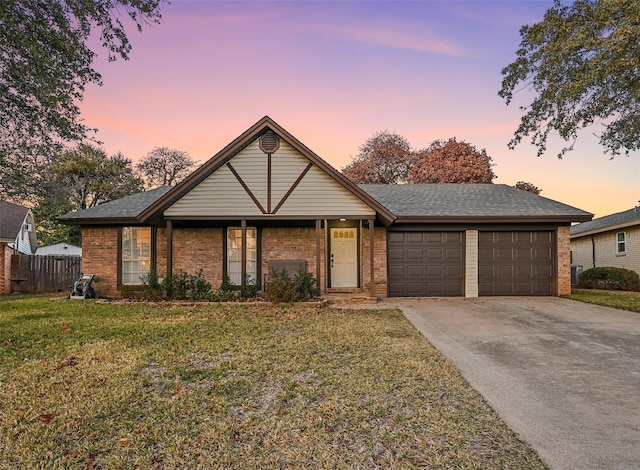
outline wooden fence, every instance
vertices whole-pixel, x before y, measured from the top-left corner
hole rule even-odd
[[[42,256],[15,254],[11,256],[11,292],[38,293],[43,293],[61,291],[70,291],[70,287],[81,276],[81,257],[75,256]]]

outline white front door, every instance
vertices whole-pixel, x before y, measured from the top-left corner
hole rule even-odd
[[[358,259],[357,228],[330,228],[330,245],[331,249],[330,258],[331,287],[336,288],[346,288],[357,287],[358,279]]]

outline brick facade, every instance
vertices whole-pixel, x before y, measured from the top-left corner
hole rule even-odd
[[[316,265],[317,267],[316,248],[316,231],[315,227],[292,227],[290,228],[264,228],[260,230],[262,259],[261,260],[261,270],[263,274],[269,273],[269,262],[273,260],[304,259],[306,262],[306,271],[317,277]],[[325,285],[323,281],[325,274],[324,266],[326,257],[325,238],[325,233],[323,229],[321,240],[321,266],[320,283],[321,289],[324,293]]]
[[[382,227],[374,227],[374,295],[380,297],[385,297],[388,295],[387,278],[387,244],[386,229]],[[370,256],[369,239],[370,237],[368,228],[364,228],[362,237],[363,241],[362,257],[363,273],[363,288],[366,293],[370,293]]]
[[[118,266],[118,251],[119,227],[100,227],[86,226],[82,228],[83,272],[96,275],[92,285],[99,296],[116,297],[120,295],[117,288]]]
[[[199,270],[203,271],[204,276],[211,285],[214,290],[220,287],[223,277],[223,236],[224,230],[220,228],[197,228],[193,229],[173,229],[173,275],[181,271],[191,274],[196,274]],[[158,250],[158,271],[162,277],[166,272],[166,233],[162,244],[158,239],[158,247],[163,246],[165,251]]]
[[[225,230],[220,228],[173,229],[173,273],[186,272],[194,275],[201,269],[214,290],[221,286],[224,269],[224,255],[223,251]],[[118,244],[120,227],[86,227],[82,228],[83,271],[97,276],[94,286],[100,296],[121,296],[118,286]],[[261,274],[268,273],[270,260],[305,259],[307,271],[316,276],[316,227],[267,227],[259,229]],[[569,227],[558,227],[556,234],[557,240],[557,295],[569,294],[571,290],[571,258],[569,234]],[[374,295],[385,298],[388,294],[387,269],[387,233],[385,227],[376,227],[374,237]],[[360,259],[361,263],[361,285],[363,292],[370,293],[370,265],[369,228],[363,227],[361,231]],[[166,273],[166,262],[167,244],[166,229],[160,228],[155,231],[155,259],[156,271],[162,278]],[[325,227],[322,231],[320,246],[320,282],[322,293],[326,292],[326,277],[327,241]]]
[[[556,238],[557,236],[557,295],[565,295],[571,293],[571,266],[570,235],[570,227],[566,226],[557,227]]]
[[[582,237],[575,237],[571,240],[572,262],[583,266],[584,270],[594,267],[615,267],[633,270],[640,274],[640,226],[633,227],[633,226]],[[626,236],[626,251],[622,254],[617,252],[617,233],[624,232]]]
[[[14,251],[5,244],[0,244],[0,294],[7,294],[11,293],[10,270],[11,266],[11,255]]]
[[[216,289],[221,286],[224,269],[223,239],[225,232],[222,228],[173,229],[173,273],[186,272],[194,275],[201,269],[208,282]],[[100,296],[111,297],[118,297],[122,294],[118,288],[118,244],[120,227],[84,227],[82,231],[83,271],[97,275],[94,285]],[[289,227],[287,228],[263,228],[259,230],[261,251],[260,256],[262,274],[268,273],[270,260],[305,259],[307,271],[316,276],[316,227]],[[387,296],[386,263],[387,254],[386,245],[386,230],[380,226],[375,228],[374,254],[375,295],[382,297]],[[167,242],[166,229],[160,228],[155,231],[155,261],[156,271],[161,278],[166,274],[166,264]],[[369,233],[367,228],[362,229],[361,260],[361,284],[365,292],[370,292]],[[320,283],[322,292],[326,292],[326,232],[324,228],[321,233],[320,254]]]

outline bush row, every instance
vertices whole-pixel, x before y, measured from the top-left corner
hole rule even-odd
[[[214,291],[210,283],[206,281],[203,271],[199,270],[195,275],[183,272],[160,279],[155,271],[141,277],[144,288],[141,297],[149,301],[176,300],[207,301],[217,302],[255,299],[261,295],[260,285],[248,275],[243,286],[238,287],[230,281],[228,276],[224,277],[221,287]],[[313,275],[301,269],[293,279],[285,270],[272,270],[265,294],[266,300],[273,302],[288,302],[305,301],[317,296],[319,292],[318,283]]]

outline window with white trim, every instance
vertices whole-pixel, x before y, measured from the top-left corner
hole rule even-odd
[[[231,282],[239,287],[242,283],[242,229],[239,227],[229,227],[227,230],[227,274]],[[257,281],[257,229],[254,227],[246,227],[246,234],[247,245],[246,258],[246,273],[252,280]]]
[[[617,235],[617,248],[616,253],[619,254],[625,254],[626,252],[626,233],[624,232],[618,232]]]
[[[142,285],[141,277],[150,273],[151,265],[151,227],[122,227],[122,240],[121,251],[122,255],[121,278],[122,285]]]

